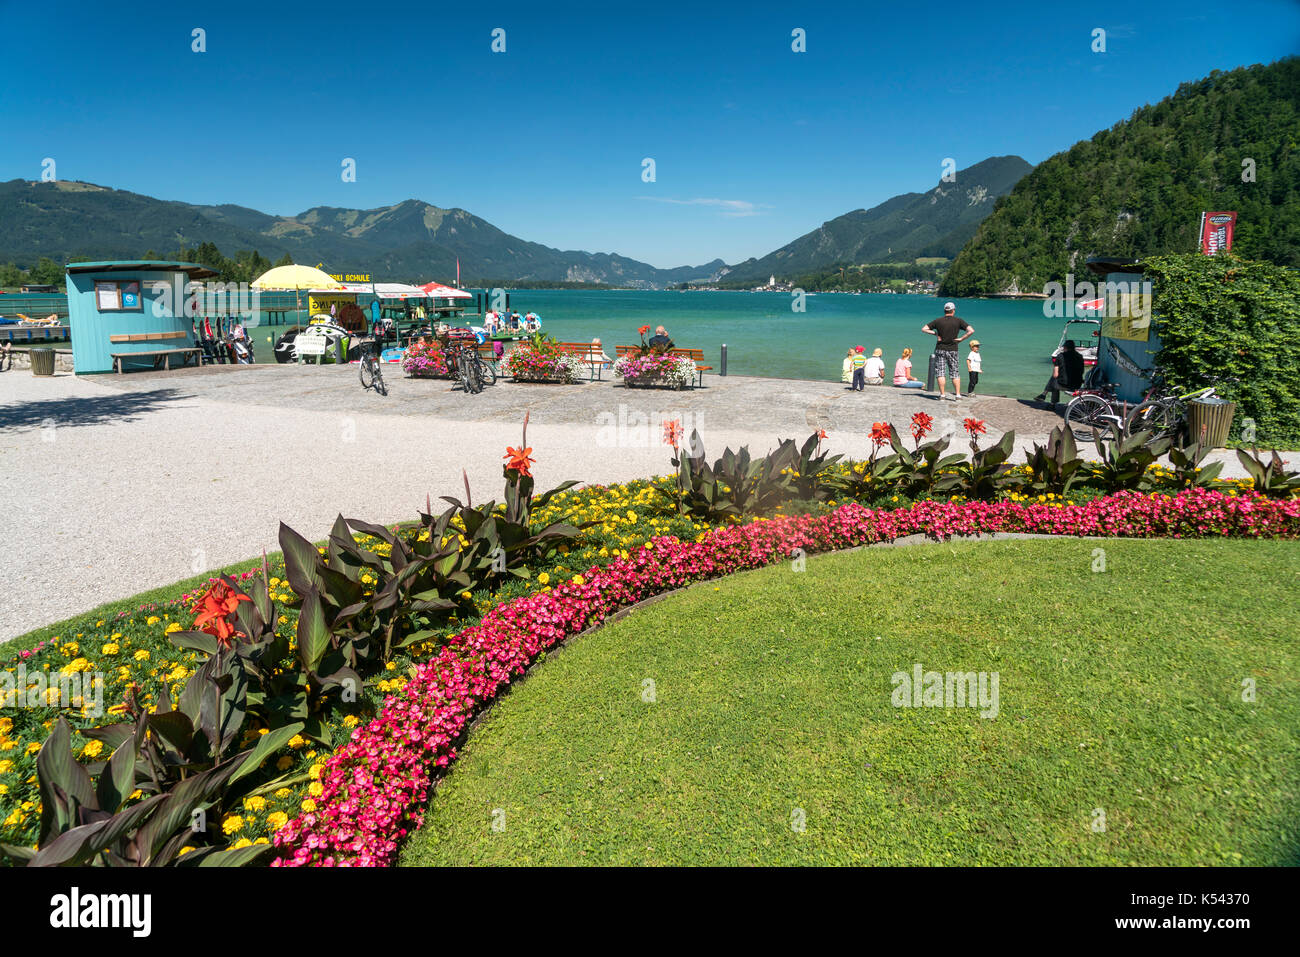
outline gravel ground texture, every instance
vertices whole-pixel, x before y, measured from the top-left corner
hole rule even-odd
[[[1014,427],[1024,448],[1061,420],[1042,404],[991,396],[943,402],[933,395],[881,386],[854,394],[838,383],[709,376],[698,391],[630,389],[609,381],[566,386],[501,383],[470,396],[443,380],[409,380],[393,365],[387,371],[388,397],[360,389],[355,366],[265,365],[78,377],[65,373],[40,378],[16,369],[0,375],[0,491],[9,505],[9,531],[0,543],[0,641],[132,594],[276,549],[280,520],[312,539],[322,539],[338,513],[384,523],[412,519],[428,495],[463,495],[463,468],[476,501],[502,495],[501,465],[506,446],[519,446],[525,411],[539,490],[569,479],[602,484],[667,473],[670,465],[660,437],[662,420],[675,417],[698,429],[710,457],[744,443],[760,454],[786,436],[802,440],[814,428],[828,430],[827,448],[862,459],[870,452],[866,434],[874,421],[890,420],[902,429],[916,410],[933,414],[938,433],[959,436],[953,446],[964,447],[961,418],[971,416],[988,421],[987,443]],[[1242,474],[1234,455],[1225,474]]]

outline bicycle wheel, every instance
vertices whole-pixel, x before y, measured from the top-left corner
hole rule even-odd
[[[1126,422],[1126,430],[1130,436],[1142,432],[1151,432],[1153,438],[1158,439],[1172,434],[1177,431],[1181,421],[1181,417],[1173,402],[1159,400],[1148,400],[1138,405],[1130,412]]]
[[[382,369],[382,365],[379,361],[375,361],[374,366],[374,387],[376,392],[383,396],[387,396],[388,392],[383,376]]]
[[[462,376],[467,392],[476,394],[482,391],[483,385],[477,361],[474,357],[466,355],[463,359],[464,364]]]
[[[1110,428],[1110,424],[1101,417],[1111,414],[1111,407],[1105,399],[1093,394],[1082,394],[1069,401],[1064,413],[1065,424],[1077,439],[1091,439],[1095,430],[1103,434]]]
[[[374,369],[371,364],[372,361],[369,355],[363,355],[359,363],[359,374],[361,383],[365,389],[371,388],[374,382]]]
[[[484,385],[495,385],[497,380],[497,372],[494,364],[480,358],[477,361],[480,377]]]

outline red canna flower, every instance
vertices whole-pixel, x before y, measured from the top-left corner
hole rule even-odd
[[[644,325],[639,327],[638,331],[640,335],[644,335],[648,331],[650,327],[648,325]]]
[[[869,437],[873,443],[877,448],[891,442],[891,430],[888,422],[875,422],[872,426]]]
[[[229,649],[233,644],[232,639],[238,632],[227,619],[235,612],[240,601],[251,601],[249,596],[235,592],[225,581],[216,580],[199,600],[198,609],[199,613],[195,621],[195,628],[215,636],[223,649]]]
[[[506,465],[507,470],[514,470],[525,476],[532,477],[529,468],[529,463],[537,461],[529,457],[532,451],[531,447],[520,449],[507,446],[507,454],[502,457],[509,460]]]
[[[819,440],[827,439],[827,432],[823,429],[819,429],[817,435]]]
[[[976,435],[985,434],[986,430],[984,420],[979,420],[972,418],[964,418],[963,425],[966,431],[973,436]]]
[[[664,420],[662,424],[663,430],[663,443],[671,446],[676,450],[684,433],[680,420]]]
[[[919,442],[921,438],[930,433],[933,429],[933,417],[923,412],[917,412],[912,416],[910,429],[915,441]]]

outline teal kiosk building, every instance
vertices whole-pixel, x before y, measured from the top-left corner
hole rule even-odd
[[[198,348],[191,319],[185,315],[185,283],[201,281],[218,275],[211,269],[196,263],[161,261],[114,261],[69,264],[66,268],[66,284],[74,366],[76,374],[121,371],[132,368],[154,368],[198,360]]]

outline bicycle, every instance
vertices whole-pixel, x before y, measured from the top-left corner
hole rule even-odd
[[[1064,424],[1073,434],[1076,439],[1090,439],[1096,431],[1104,434],[1107,430],[1118,435],[1125,420],[1117,408],[1118,400],[1115,393],[1116,383],[1104,382],[1074,392],[1063,413]]]
[[[379,356],[378,343],[371,338],[360,343],[361,354],[359,364],[359,377],[364,389],[374,388],[377,393],[386,397],[388,393],[383,377],[382,368],[382,362]]]
[[[1162,372],[1157,370],[1153,385],[1143,402],[1134,407],[1126,419],[1126,426],[1130,433],[1149,431],[1157,439],[1169,436],[1177,437],[1185,429],[1187,420],[1187,403],[1194,400],[1216,398],[1217,382],[1235,382],[1239,380],[1206,377],[1212,384],[1178,395],[1169,392]]]
[[[496,384],[496,371],[478,355],[477,344],[458,342],[453,340],[446,345],[444,352],[448,369],[453,378],[458,379],[466,392],[470,394],[480,393],[486,384]]]

